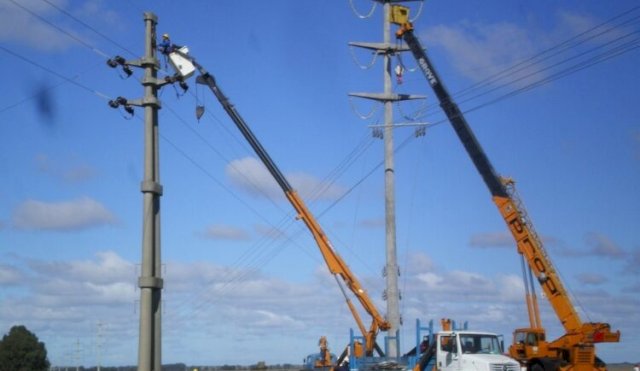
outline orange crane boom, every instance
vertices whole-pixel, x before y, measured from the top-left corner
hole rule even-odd
[[[376,342],[376,337],[379,331],[387,331],[391,326],[380,313],[363,287],[344,261],[333,248],[328,238],[314,216],[309,210],[302,199],[292,187],[255,136],[238,112],[221,90],[213,76],[209,73],[191,56],[187,56],[201,74],[196,78],[196,83],[208,86],[221,104],[223,108],[235,124],[279,185],[289,201],[298,214],[297,218],[303,221],[315,240],[329,270],[334,276],[346,300],[348,306],[365,340],[365,350],[367,355],[373,355],[374,350],[382,355],[382,351]],[[367,330],[357,310],[345,291],[338,277],[340,277],[344,283],[360,302],[361,306],[371,318],[371,324]]]

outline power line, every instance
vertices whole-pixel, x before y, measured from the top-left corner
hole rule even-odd
[[[21,60],[39,68],[68,82],[103,99],[108,100],[113,99],[107,95],[78,82],[79,81],[74,80],[80,76],[77,75],[71,78],[63,75],[30,59],[18,53],[11,50],[4,46],[0,45],[0,49],[9,54]],[[6,107],[1,110],[4,111],[9,108]]]
[[[610,42],[593,48],[562,60],[550,66],[545,67],[501,84],[469,98],[459,101],[462,104],[486,95],[490,93],[522,81],[546,71],[551,70],[561,65],[583,57],[600,49],[607,47],[632,35],[640,33],[640,31],[635,31],[621,36]],[[513,92],[526,91],[542,84],[546,83],[582,70],[585,63],[592,60],[599,61],[603,61],[611,58],[601,59],[601,56],[605,56],[609,54],[614,50],[621,52],[615,55],[620,55],[626,52],[634,49],[633,45],[640,39],[636,38],[620,46],[615,47],[614,49],[605,51],[584,61],[580,61],[575,64],[568,67],[547,77],[542,77],[538,80],[532,82],[522,88],[514,90]],[[589,66],[599,63],[597,62],[593,63],[588,63]],[[621,47],[627,50],[620,50]]]
[[[615,25],[596,34],[589,35],[590,33],[610,24],[616,20],[632,13],[639,9],[640,7],[634,7],[617,15],[566,40],[560,43],[539,52],[528,58],[490,76],[455,93],[454,96],[459,97],[465,95],[469,92],[487,86],[504,78],[512,75],[536,64],[548,59],[561,53],[577,47],[577,46],[595,38],[614,31],[619,27],[640,18],[640,15]],[[555,53],[551,54],[554,50]]]
[[[265,217],[261,215],[229,189],[219,182],[209,173],[183,150],[176,145],[166,137],[161,135],[162,139],[168,143],[178,152],[184,157],[188,159],[192,164],[204,172],[210,178],[215,182],[256,214],[262,218],[267,224],[272,225]],[[67,32],[63,29],[53,24],[47,20],[39,16],[23,6],[16,4],[34,16],[88,48],[95,51],[99,51],[97,48]],[[208,147],[216,153],[228,163],[231,163],[205,139],[188,125],[185,120],[181,117],[173,110],[169,108],[172,113],[188,128],[197,136],[206,143]],[[43,0],[52,6],[110,41],[120,47],[126,50],[114,41],[108,38],[90,26],[74,17],[65,11],[44,0]],[[22,59],[41,68],[46,71],[62,78],[66,81],[73,82],[69,79],[59,74],[54,71],[36,63],[22,56]],[[271,254],[271,258],[260,258],[263,263],[273,258],[276,254]],[[76,82],[76,85],[82,87],[86,90],[92,91],[91,89]],[[252,251],[258,251],[258,246],[255,246]],[[279,227],[271,225],[275,230],[279,230]],[[99,52],[99,55],[106,56],[106,54]],[[103,95],[107,99],[111,99],[107,96]],[[23,99],[20,103],[27,101]],[[290,220],[293,218],[288,218],[284,220]],[[17,53],[12,53],[18,57]],[[9,50],[4,51],[11,53]]]
[[[53,3],[48,0],[41,0],[46,3],[60,12],[84,26],[111,43],[121,49],[126,51],[132,55],[136,55],[137,54],[123,46],[95,28],[84,22],[62,8]],[[11,1],[15,3],[15,1],[11,0]],[[105,56],[108,58],[110,56]]]
[[[637,48],[637,44],[633,47],[630,45],[628,50],[619,50],[615,53],[611,52],[607,54],[603,53],[599,59],[594,59],[590,62],[580,66],[575,65],[573,69],[567,69],[561,74],[556,74],[552,80],[546,81],[542,79],[537,82],[540,83],[547,83],[556,79],[560,78],[588,67],[592,65],[615,57]],[[102,96],[98,95],[95,91],[81,84],[75,82],[76,76],[71,79],[57,73],[32,61],[28,60],[5,48],[0,46],[4,51],[40,68],[63,79],[64,80],[95,94],[103,98],[110,99],[106,95],[102,94]],[[266,255],[260,256],[255,256],[253,262],[257,265],[252,265],[248,267],[250,270],[257,269],[258,264],[267,262],[275,257],[284,248],[282,244],[278,250]],[[351,164],[358,157],[350,158],[352,154],[357,153],[358,149],[354,149],[354,152],[346,157],[344,161],[326,177],[332,179],[334,174],[340,174],[342,169],[348,169]],[[332,205],[325,209],[322,215],[333,207],[379,168],[382,163],[380,163],[348,190],[340,199],[335,201]],[[534,88],[541,85],[532,85],[525,90],[519,89],[503,96],[499,99],[475,107],[464,112],[468,112],[479,109],[509,97]],[[223,184],[215,180],[214,176],[207,172],[206,168],[191,158],[186,158],[190,161],[194,163],[194,165],[214,179],[214,181],[219,185]],[[171,143],[170,144],[184,156],[189,156],[181,149]],[[396,152],[400,151],[408,142],[409,137],[403,144],[396,149]],[[430,125],[433,126],[446,121],[446,120]],[[75,40],[83,44],[87,42],[79,40]],[[238,280],[247,276],[243,275],[238,278]],[[247,275],[252,273],[248,271],[244,273]],[[62,29],[57,29],[61,32],[65,33]],[[163,137],[165,141],[169,142],[167,138]],[[231,282],[228,282],[225,286],[229,286]],[[84,46],[91,47],[90,44]],[[48,3],[48,1],[42,0]]]
[[[41,16],[24,6],[18,3],[14,0],[8,0],[12,3],[48,25],[71,38],[94,52],[102,57],[109,58],[107,54],[96,48],[91,45],[80,38],[76,36],[56,25]]]

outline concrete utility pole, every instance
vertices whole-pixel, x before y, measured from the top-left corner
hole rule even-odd
[[[354,46],[369,49],[383,56],[384,73],[383,77],[384,83],[384,93],[350,93],[351,96],[374,100],[384,104],[384,122],[383,129],[384,151],[385,193],[385,228],[386,264],[384,268],[384,274],[386,278],[386,288],[384,296],[387,302],[387,320],[391,326],[388,332],[390,337],[394,337],[398,335],[401,324],[401,320],[399,307],[400,295],[398,284],[398,279],[400,272],[397,262],[396,241],[395,187],[394,161],[393,122],[393,102],[415,99],[424,99],[423,96],[408,95],[404,94],[400,95],[392,93],[392,57],[397,53],[410,50],[408,48],[391,43],[391,3],[397,3],[416,0],[372,0],[383,4],[383,43],[371,43],[353,42],[348,44]],[[395,357],[399,356],[395,341],[389,341],[387,348],[389,357]]]
[[[76,371],[79,371],[80,359],[80,343],[79,339],[77,339],[76,346]]]
[[[152,13],[144,13],[145,27],[145,54],[141,64],[145,71],[145,76],[142,83],[144,87],[144,98],[140,105],[144,107],[144,133],[145,138],[144,161],[144,177],[140,187],[143,194],[143,227],[141,275],[139,279],[140,297],[140,323],[138,371],[161,371],[161,298],[163,283],[161,276],[160,221],[160,198],[162,194],[162,187],[159,181],[159,156],[158,111],[160,103],[157,97],[157,71],[159,67],[159,63],[156,57],[156,31],[157,17]]]
[[[101,371],[101,346],[102,326],[102,322],[99,321],[97,324],[96,346],[97,370],[97,371]]]
[[[160,199],[163,191],[159,178],[159,152],[158,111],[161,107],[157,94],[159,88],[171,82],[157,79],[157,72],[160,67],[156,54],[156,34],[157,16],[147,11],[144,15],[145,29],[145,56],[139,60],[127,61],[118,55],[106,63],[112,67],[122,66],[124,72],[128,75],[132,74],[129,66],[139,67],[145,70],[142,82],[144,89],[144,97],[135,101],[120,97],[109,102],[110,107],[117,108],[122,105],[128,113],[133,114],[132,106],[144,107],[144,176],[140,186],[143,197],[143,226],[141,272],[138,282],[140,290],[140,313],[139,336],[138,371],[161,371],[161,298],[163,283],[161,276],[160,221]]]

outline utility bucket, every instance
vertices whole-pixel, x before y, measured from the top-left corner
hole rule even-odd
[[[189,52],[188,47],[184,46],[175,51],[169,54],[169,61],[174,70],[184,79],[186,79],[193,75],[195,71],[195,67],[192,63],[186,56]]]

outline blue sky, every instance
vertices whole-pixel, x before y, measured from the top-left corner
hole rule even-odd
[[[379,5],[367,19],[371,1],[324,1],[101,1],[0,1],[0,62],[4,70],[0,122],[0,331],[22,323],[46,343],[52,364],[119,365],[137,362],[138,302],[137,280],[141,250],[142,109],[132,118],[107,106],[109,97],[140,98],[139,70],[128,80],[105,64],[106,56],[120,55],[132,60],[143,54],[144,10],[157,13],[159,33],[169,32],[176,43],[185,45],[215,77],[287,178],[306,200],[336,247],[383,313],[384,217],[382,158],[382,141],[373,137],[371,126],[382,122],[382,108],[348,98],[348,92],[382,91],[382,63],[366,52],[348,48],[348,41],[382,41],[382,13]],[[598,355],[607,362],[639,361],[636,351],[640,346],[640,243],[637,225],[640,220],[640,129],[637,2],[631,1],[481,1],[428,1],[413,24],[451,93],[459,92],[550,48],[555,51],[506,77],[456,97],[498,173],[515,179],[530,216],[585,321],[603,321],[622,331],[621,343],[598,345]],[[165,265],[163,361],[195,364],[299,363],[306,354],[315,352],[318,337],[327,335],[332,351],[340,352],[355,324],[309,233],[295,220],[291,208],[213,97],[192,83],[189,93],[179,97],[171,86],[161,92],[162,257]],[[416,138],[408,127],[396,130],[397,239],[402,291],[403,349],[412,347],[414,321],[445,318],[469,321],[472,327],[504,334],[508,344],[512,329],[527,325],[519,258],[487,190],[442,114],[421,73],[407,71],[401,86],[394,82],[394,91],[428,96],[425,102],[397,106],[393,116],[403,123],[421,109],[430,125],[425,136]],[[563,332],[557,320],[542,298],[543,323],[552,339]],[[564,50],[557,45],[619,15],[582,42]],[[205,104],[206,114],[198,123],[194,113],[196,104]],[[546,83],[513,96],[506,95],[542,81]],[[402,56],[408,71],[416,67],[409,55]],[[357,115],[374,110],[369,120]]]

